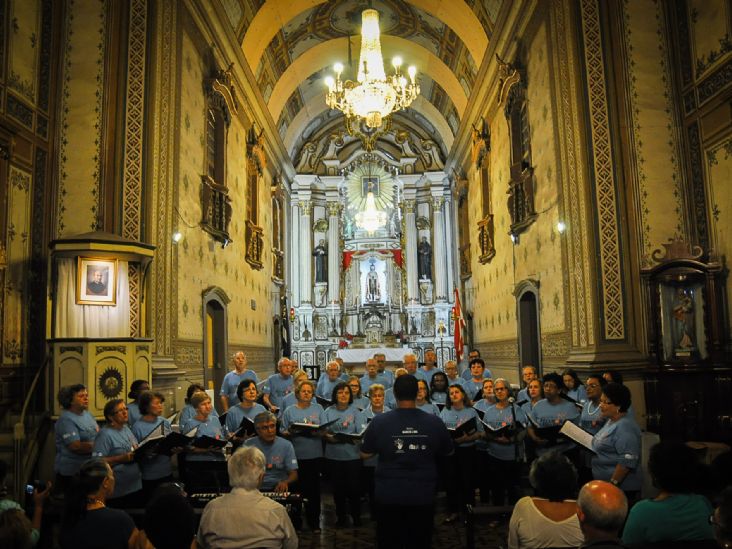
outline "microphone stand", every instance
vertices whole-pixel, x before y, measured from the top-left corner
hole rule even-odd
[[[515,462],[518,462],[519,458],[519,454],[517,436],[516,432],[517,424],[515,409],[515,400],[513,396],[508,399],[511,406],[511,411],[513,423],[514,433],[512,437],[514,446],[514,452]]]

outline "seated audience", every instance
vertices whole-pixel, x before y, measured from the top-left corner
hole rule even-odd
[[[146,507],[142,530],[139,532],[137,548],[142,549],[196,549],[197,545],[195,539],[196,532],[195,528],[196,522],[195,511],[183,493],[178,489],[177,493],[166,490],[162,490],[160,495],[156,494]],[[160,485],[163,488],[171,485]]]
[[[0,460],[0,518],[0,547],[24,547],[19,543],[26,538],[25,532],[27,526],[27,538],[30,546],[35,546],[39,538],[44,506],[46,500],[50,493],[51,482],[47,483],[46,488],[40,491],[34,487],[32,496],[33,502],[33,515],[32,522],[28,521],[22,506],[10,498],[5,483],[8,467],[5,461]],[[15,513],[5,516],[8,511],[18,511],[25,520]]]
[[[720,503],[710,518],[710,520],[714,526],[715,538],[721,547],[726,548],[732,547],[732,487],[727,487],[722,493],[720,497]]]
[[[632,507],[623,532],[623,543],[630,545],[671,541],[685,541],[713,539],[714,533],[708,519],[713,512],[713,507],[704,496],[695,493],[698,476],[694,473],[699,469],[693,450],[683,443],[662,442],[653,446],[650,452],[648,466],[654,485],[661,491],[655,498],[642,500]]]
[[[576,547],[582,544],[584,538],[578,520],[576,503],[572,498],[576,492],[577,473],[573,465],[566,456],[558,452],[549,452],[536,459],[531,466],[529,479],[535,491],[535,496],[521,498],[515,506],[509,524],[508,549],[527,549],[557,547]]]
[[[124,511],[107,507],[106,502],[115,490],[115,476],[109,464],[101,459],[93,459],[84,463],[72,483],[68,494],[61,526],[59,540],[61,549],[126,549],[135,545],[138,532],[130,516]]]
[[[622,491],[615,486],[604,481],[590,481],[581,488],[577,501],[577,514],[585,542],[580,549],[590,548],[597,549],[624,549],[618,537],[619,532],[622,527],[626,517],[628,508],[627,499]]]
[[[286,549],[294,549],[298,547],[298,538],[291,521],[284,507],[261,494],[258,489],[265,474],[266,461],[264,455],[257,447],[243,446],[234,453],[227,463],[228,472],[232,491],[208,503],[203,511],[196,540],[201,548],[239,548],[282,547]]]

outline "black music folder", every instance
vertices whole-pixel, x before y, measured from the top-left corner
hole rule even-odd
[[[346,433],[340,432],[332,433],[337,443],[341,443],[356,444],[361,442],[365,429],[365,428],[358,433]]]
[[[534,429],[536,436],[549,442],[549,445],[555,445],[567,439],[560,432],[562,425],[554,425],[546,427],[540,427],[533,417],[529,413],[528,415],[529,419]]]
[[[447,428],[452,438],[459,438],[464,435],[471,435],[476,432],[477,428],[476,418],[474,417],[454,428]]]
[[[316,395],[315,398],[316,398],[316,402],[321,405],[324,409],[332,405],[332,401],[326,398]]]
[[[514,424],[509,424],[495,428],[488,423],[481,420],[487,431],[492,438],[497,438],[502,437],[511,438],[517,435],[520,431],[524,429],[523,425],[517,422]]]
[[[216,449],[223,448],[228,442],[224,439],[218,439],[205,435],[195,439],[192,444],[193,447],[201,449]]]
[[[183,448],[189,446],[192,440],[189,436],[175,432],[171,432],[166,435],[163,432],[163,424],[157,427],[141,441],[134,453],[134,458],[138,461],[156,455],[171,455],[173,448]]]
[[[248,437],[255,436],[256,432],[255,426],[253,421],[246,417],[243,417],[241,422],[238,428],[232,435],[237,438]]]
[[[333,420],[320,425],[297,422],[291,423],[288,429],[291,436],[313,436],[323,431],[338,420]]]

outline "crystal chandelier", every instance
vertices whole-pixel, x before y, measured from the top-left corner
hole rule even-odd
[[[350,80],[342,81],[341,76],[344,66],[338,62],[334,66],[336,78],[329,76],[324,80],[327,86],[326,103],[331,108],[341,110],[347,118],[358,118],[364,121],[369,129],[380,128],[383,119],[393,112],[406,108],[413,102],[421,90],[416,82],[416,69],[413,65],[408,68],[409,81],[401,72],[402,59],[396,56],[392,62],[395,72],[387,78],[385,74],[380,42],[379,15],[376,9],[367,9],[362,12],[362,39],[358,74],[356,82]]]
[[[373,233],[380,228],[384,227],[387,221],[387,214],[383,211],[377,209],[373,192],[370,187],[366,197],[366,206],[364,211],[358,212],[355,216],[356,225],[369,233]]]

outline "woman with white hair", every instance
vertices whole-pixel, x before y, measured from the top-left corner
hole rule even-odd
[[[282,505],[262,495],[258,488],[264,476],[266,464],[265,456],[258,448],[251,446],[243,446],[234,453],[227,463],[231,492],[213,500],[206,505],[201,518],[197,539],[199,546],[203,548],[216,547],[282,547],[286,549],[294,549],[298,547],[298,538],[289,516]]]

